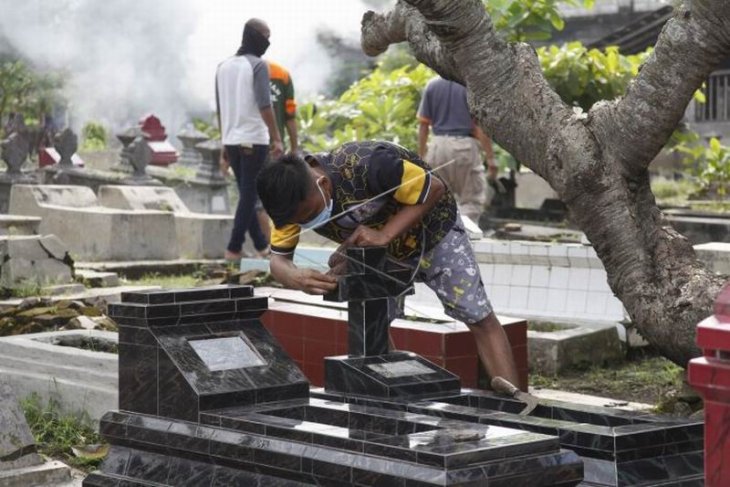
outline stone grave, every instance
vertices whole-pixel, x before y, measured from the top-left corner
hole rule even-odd
[[[458,393],[461,387],[458,377],[412,353],[389,351],[389,327],[396,314],[389,308],[389,299],[414,292],[410,283],[414,270],[386,261],[386,247],[347,248],[347,274],[340,278],[336,291],[325,296],[325,300],[348,302],[348,356],[331,357],[325,358],[325,388],[326,392],[384,397],[450,394]]]
[[[21,131],[17,131],[12,133],[0,143],[2,160],[7,167],[6,171],[0,174],[0,213],[8,213],[10,194],[12,186],[16,184],[37,184],[39,180],[33,175],[22,172],[22,168],[28,159],[31,147],[29,138],[27,134]]]
[[[186,167],[196,168],[202,163],[202,156],[198,150],[196,150],[196,145],[205,142],[210,138],[207,135],[191,126],[189,126],[180,132],[177,137],[183,145],[183,149],[179,160],[179,164]]]
[[[44,287],[74,283],[74,262],[70,255],[67,247],[56,235],[1,235],[0,240],[0,288],[11,289],[30,285]]]
[[[71,129],[67,128],[54,137],[54,147],[44,147],[39,150],[39,167],[41,168],[58,164],[60,167],[84,167],[84,162],[76,152],[78,148],[78,137]]]
[[[0,337],[0,370],[3,378],[22,398],[36,393],[43,402],[54,400],[61,411],[70,414],[86,413],[91,420],[97,421],[111,408],[118,407],[118,356],[112,351],[118,340],[117,333],[107,331],[79,329],[25,334]]]
[[[178,161],[178,153],[168,140],[165,128],[162,124],[159,118],[152,114],[149,114],[142,117],[139,121],[138,125],[143,135],[152,154],[150,164],[160,166],[167,166]]]
[[[143,136],[140,127],[130,127],[114,135],[122,145],[122,148],[119,155],[119,161],[112,166],[111,170],[120,172],[131,173],[133,170],[131,162],[133,151],[132,142],[138,137]]]
[[[69,467],[60,462],[54,461],[46,462],[37,452],[35,441],[12,388],[4,382],[0,382],[0,485],[7,487],[50,486],[70,481],[71,477]]]
[[[100,205],[94,192],[87,186],[55,185],[16,185],[12,189],[10,200],[10,211],[15,214],[41,217],[40,234],[54,234],[62,240],[76,260],[97,261],[173,260],[178,258],[174,216],[169,212],[147,210],[133,211],[107,208]]]
[[[442,418],[517,429],[557,436],[563,448],[570,449],[582,457],[585,470],[585,485],[598,486],[651,485],[702,485],[703,473],[703,422],[659,416],[646,413],[578,405],[559,401],[544,401],[528,417],[518,414],[524,407],[523,403],[488,391],[459,389],[458,378],[412,354],[387,352],[388,328],[391,318],[386,315],[387,305],[377,301],[384,296],[395,296],[402,293],[410,279],[407,271],[387,268],[384,263],[385,249],[370,248],[365,249],[347,249],[348,273],[339,279],[338,290],[327,297],[332,300],[348,300],[348,316],[350,353],[349,357],[329,357],[325,359],[325,388],[312,393],[314,397],[331,401],[341,401],[368,407],[386,408]]]
[[[297,485],[492,486],[578,485],[582,478],[582,463],[574,453],[560,449],[558,436],[422,414],[400,410],[310,398],[308,381],[258,320],[267,308],[267,299],[254,296],[250,286],[219,286],[198,289],[125,294],[122,303],[108,307],[110,315],[119,323],[119,365],[120,409],[104,415],[99,429],[112,448],[99,471],[91,474],[83,481],[85,486],[136,485]],[[413,374],[409,364],[398,369]],[[417,390],[403,391],[421,396]]]
[[[224,245],[231,233],[233,224],[233,217],[226,215],[215,215],[191,212],[172,188],[165,187],[139,186],[101,186],[98,195],[100,204],[105,207],[129,210],[150,210],[171,211],[174,215],[178,249],[182,258],[191,259],[195,258],[212,259],[223,257]]]
[[[231,211],[229,192],[229,181],[221,175],[219,168],[219,163],[221,151],[221,144],[219,140],[207,140],[194,146],[200,158],[196,166],[189,165],[185,168],[190,175],[183,174],[179,171],[173,171],[160,167],[150,167],[148,172],[156,178],[164,182],[166,186],[172,187],[191,211],[199,213],[220,214],[229,215]]]
[[[124,160],[129,169],[122,172],[101,170],[86,168],[68,162],[75,152],[77,144],[76,136],[67,128],[57,139],[56,150],[62,155],[60,163],[43,168],[45,184],[74,185],[88,186],[96,193],[101,185],[107,185],[161,186],[161,182],[147,175],[146,169],[152,157],[152,153],[147,143],[141,134],[129,142],[122,151]]]

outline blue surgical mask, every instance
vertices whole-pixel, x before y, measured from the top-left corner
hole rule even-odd
[[[305,229],[313,229],[321,226],[327,223],[330,219],[332,214],[333,204],[332,198],[328,202],[323,191],[318,179],[316,183],[321,195],[325,205],[324,209],[315,217],[309,221],[305,223],[301,223],[300,226]]]

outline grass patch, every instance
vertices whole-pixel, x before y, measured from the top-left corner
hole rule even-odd
[[[528,321],[527,328],[529,331],[544,332],[556,332],[563,331],[569,329],[577,328],[578,325],[565,324],[550,322],[532,321]]]
[[[730,201],[705,201],[701,202],[690,202],[690,208],[693,210],[706,212],[711,213],[718,213],[727,214],[730,210]]]
[[[185,275],[164,275],[157,273],[151,273],[143,276],[138,279],[130,280],[125,280],[125,284],[133,286],[159,286],[166,289],[185,288],[190,288],[195,287],[199,284],[200,280],[197,275],[183,274]]]
[[[98,433],[94,431],[90,419],[87,414],[77,415],[65,414],[61,412],[57,401],[51,400],[45,405],[37,394],[33,394],[20,402],[24,414],[41,453],[50,457],[55,458],[83,471],[90,472],[98,467],[103,457],[98,455],[85,455],[77,456],[73,450],[84,450],[91,446],[101,445],[102,441]]]
[[[687,179],[674,180],[663,178],[656,178],[651,181],[651,188],[658,204],[671,206],[686,205],[690,196],[699,190],[699,185],[696,183]]]
[[[626,362],[609,366],[593,366],[568,370],[554,377],[544,376],[534,373],[530,373],[530,386],[538,388],[546,388],[593,395],[626,401],[641,402],[658,406],[682,390],[684,369],[664,358],[648,353],[639,353],[636,357],[630,358]]]
[[[3,299],[32,297],[41,295],[43,286],[39,282],[32,280],[27,280],[19,283],[10,288],[4,288],[0,291],[0,295]]]

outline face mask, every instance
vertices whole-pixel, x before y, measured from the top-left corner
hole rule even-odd
[[[315,217],[309,221],[305,223],[300,224],[301,227],[307,229],[313,229],[319,227],[323,225],[329,221],[331,217],[333,206],[333,202],[330,198],[329,204],[319,183],[319,178],[316,184],[319,190],[325,205],[324,209]]]

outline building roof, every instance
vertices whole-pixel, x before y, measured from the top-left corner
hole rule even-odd
[[[594,48],[604,48],[607,46],[614,45],[618,46],[621,53],[627,55],[643,52],[647,48],[654,45],[665,23],[671,18],[674,8],[670,6],[664,6],[654,11],[641,16],[634,21],[595,41],[591,42],[587,47]]]

